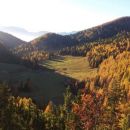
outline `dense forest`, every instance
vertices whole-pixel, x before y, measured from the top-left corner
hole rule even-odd
[[[40,50],[36,47],[32,45],[28,44],[25,44],[21,45],[13,49],[11,49],[12,53],[16,55],[22,59],[24,60],[33,61],[31,62],[35,61],[39,62],[45,60],[43,59],[48,59],[49,57],[49,53],[42,50]]]
[[[111,56],[116,57],[116,56],[124,51],[130,51],[130,34],[128,33],[120,33],[122,34],[118,34],[115,39],[110,42],[106,40],[103,44],[98,44],[98,45],[93,47],[87,54],[87,57],[91,67],[98,67],[102,61],[106,59]]]

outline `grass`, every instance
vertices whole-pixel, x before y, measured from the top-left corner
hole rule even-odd
[[[67,81],[69,79],[74,79],[83,80],[87,77],[93,77],[96,73],[97,70],[96,69],[92,69],[90,68],[86,59],[87,58],[79,57],[65,56],[67,57],[56,57],[55,59],[44,61],[42,65],[49,68],[42,71],[35,71],[20,65],[0,63],[0,80],[3,81],[13,81],[16,85],[20,83],[22,81],[26,82],[26,79],[30,78],[32,82],[32,92],[28,93],[19,92],[19,96],[23,96],[30,97],[34,99],[41,105],[44,103],[46,103],[50,100],[51,100],[56,103],[61,103],[63,98],[63,94],[65,90],[65,81]],[[54,71],[49,70],[49,69],[53,69]]]
[[[68,56],[64,56],[66,57],[61,57],[51,60],[47,60],[43,62],[43,66],[47,67],[48,68],[53,69],[58,73],[66,76],[69,77],[79,80],[84,80],[88,77],[94,77],[96,75],[97,71],[97,69],[91,69],[89,66],[89,64],[86,58],[87,57],[78,57]]]

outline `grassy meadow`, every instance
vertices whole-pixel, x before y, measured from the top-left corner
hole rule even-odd
[[[96,75],[97,71],[97,69],[94,69],[90,68],[89,64],[86,58],[87,57],[81,57],[65,56],[58,56],[60,57],[56,57],[56,58],[51,60],[47,60],[43,62],[43,66],[44,66],[50,69],[54,69],[57,73],[64,75],[68,77],[70,77],[74,79],[80,80],[84,80],[88,77],[94,77]]]

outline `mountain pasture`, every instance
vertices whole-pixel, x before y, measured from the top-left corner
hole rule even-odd
[[[53,69],[58,73],[62,75],[64,75],[68,77],[70,77],[74,79],[80,80],[84,80],[88,77],[94,77],[97,72],[97,71],[96,67],[95,69],[92,69],[89,65],[88,61],[87,61],[86,57],[82,57],[66,56],[57,56],[57,57],[51,60],[47,60],[43,62],[43,66],[49,68],[49,69]]]

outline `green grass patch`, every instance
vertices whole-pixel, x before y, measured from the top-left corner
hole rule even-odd
[[[48,68],[53,69],[58,73],[72,78],[79,80],[84,80],[88,77],[94,77],[97,73],[97,69],[94,69],[90,68],[89,64],[86,58],[87,57],[79,57],[67,56],[63,56],[65,57],[61,57],[51,60],[47,60],[43,62],[43,66],[44,66]]]

